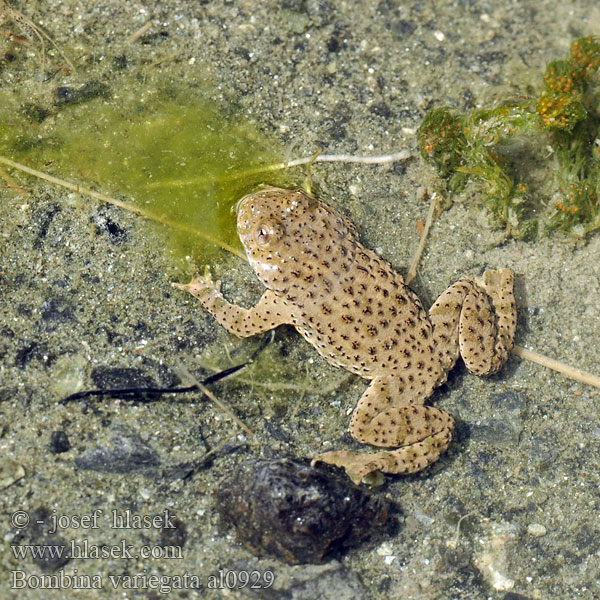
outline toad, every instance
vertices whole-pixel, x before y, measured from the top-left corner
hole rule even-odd
[[[501,369],[513,344],[516,321],[512,270],[486,270],[480,281],[464,277],[444,291],[428,312],[388,262],[361,244],[355,227],[347,217],[301,190],[267,188],[242,198],[237,205],[237,228],[249,262],[266,290],[256,305],[248,309],[227,302],[208,273],[186,285],[173,284],[193,295],[230,332],[243,338],[264,332],[283,324],[290,324],[331,364],[349,370],[370,382],[351,416],[350,431],[356,441],[377,447],[378,451],[368,453],[340,450],[317,455],[316,460],[343,467],[356,484],[373,472],[415,474],[437,460],[451,442],[455,420],[443,410],[424,404],[436,387],[446,381],[448,372],[460,357],[471,372],[487,376]]]

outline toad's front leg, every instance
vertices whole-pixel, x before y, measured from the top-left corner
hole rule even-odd
[[[256,305],[247,309],[231,303],[224,298],[219,289],[219,285],[214,283],[208,273],[203,277],[196,278],[188,284],[172,283],[173,287],[186,291],[194,296],[201,302],[202,306],[212,314],[220,325],[224,327],[231,333],[240,337],[249,337],[272,329],[282,324],[292,322],[281,300],[272,290],[266,290]]]

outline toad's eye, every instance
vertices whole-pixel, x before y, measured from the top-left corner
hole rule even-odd
[[[272,224],[260,223],[256,228],[254,232],[254,238],[257,244],[264,247],[268,246],[271,243],[277,238],[280,232],[281,228],[278,224]]]

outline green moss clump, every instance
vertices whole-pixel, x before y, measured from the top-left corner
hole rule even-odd
[[[483,190],[484,203],[490,214],[492,222],[503,228],[509,236],[533,239],[541,229],[546,232],[557,229],[582,237],[600,227],[600,206],[599,202],[600,170],[600,91],[597,73],[600,63],[600,41],[594,37],[585,37],[573,42],[568,58],[548,63],[538,98],[523,98],[499,107],[460,114],[447,107],[435,109],[427,113],[419,129],[418,142],[422,155],[433,162],[442,176],[448,179],[450,192],[459,192],[471,180],[477,181]],[[547,181],[536,189],[519,174],[511,155],[511,144],[520,144],[525,139],[532,149],[550,148],[545,157],[553,161],[549,166],[555,174],[549,186]]]
[[[466,141],[463,118],[449,109],[444,107],[428,111],[418,131],[418,141],[423,158],[432,160],[441,174],[445,176],[455,171],[461,162],[461,156],[465,149]]]

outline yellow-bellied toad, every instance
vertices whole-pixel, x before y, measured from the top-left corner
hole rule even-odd
[[[360,243],[355,227],[346,217],[302,191],[268,188],[240,199],[237,215],[238,232],[251,266],[267,289],[257,304],[248,310],[226,301],[208,275],[177,287],[189,291],[230,332],[243,338],[291,323],[325,359],[370,381],[352,416],[350,430],[354,439],[383,449],[373,453],[334,451],[317,456],[318,460],[344,467],[355,483],[371,472],[415,473],[435,461],[451,442],[454,425],[452,417],[443,411],[423,404],[438,385],[442,384],[460,355],[471,372],[486,376],[498,370],[506,360],[513,343],[516,319],[512,270],[485,271],[481,282],[463,278],[446,290],[428,311],[388,263]]]

